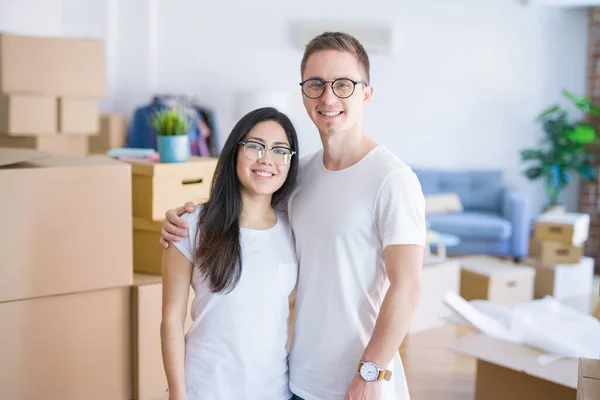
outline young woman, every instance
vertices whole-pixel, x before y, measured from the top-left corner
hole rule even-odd
[[[298,139],[292,123],[285,115],[272,108],[262,108],[245,115],[233,129],[223,148],[214,176],[209,200],[184,217],[188,224],[188,235],[163,252],[163,305],[161,330],[163,359],[171,400],[229,400],[252,399],[289,400],[292,396],[288,386],[287,343],[289,310],[288,297],[295,286],[298,272],[291,228],[285,214],[275,210],[293,190],[298,172]],[[191,311],[193,323],[186,335],[184,329],[190,284],[194,289],[195,295]]]

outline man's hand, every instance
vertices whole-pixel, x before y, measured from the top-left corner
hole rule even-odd
[[[355,375],[350,385],[344,398],[344,400],[379,400],[381,396],[381,381],[367,382],[358,374]]]
[[[169,242],[174,242],[179,241],[179,239],[188,235],[188,225],[186,221],[179,217],[187,212],[193,212],[195,209],[195,205],[191,202],[187,202],[184,206],[169,210],[165,214],[165,219],[162,224],[160,243],[165,248],[169,248]]]

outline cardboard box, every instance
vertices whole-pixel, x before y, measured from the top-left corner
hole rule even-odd
[[[162,256],[164,248],[160,244],[160,238],[162,226],[162,222],[158,221],[151,221],[136,217],[133,217],[133,269],[135,272],[162,275]]]
[[[103,40],[80,38],[50,37],[29,36],[6,34],[0,34],[0,92],[7,93],[37,94],[90,97],[97,98],[106,96],[106,80],[105,47]]]
[[[10,137],[0,136],[0,148],[27,149],[36,150],[54,154],[81,157],[88,155],[88,142],[85,136],[79,136],[71,135],[67,136],[61,135],[54,135],[52,136]]]
[[[537,259],[541,262],[547,264],[576,264],[580,262],[584,254],[584,250],[583,246],[566,245],[559,242],[552,242],[546,241],[542,242],[534,241],[533,246],[532,257]]]
[[[161,399],[168,400],[169,395],[165,391],[167,387],[167,382],[163,363],[160,331],[162,318],[162,277],[154,275],[134,274],[133,299],[133,344],[134,398],[138,400],[156,400]],[[190,288],[188,300],[188,311],[184,329],[185,333],[191,326],[192,322],[190,314],[191,305],[194,297],[194,291]]]
[[[131,376],[131,290],[129,286],[104,290],[10,302],[0,303],[0,395],[0,399],[35,399],[88,400],[132,399]],[[65,276],[57,276],[55,280],[61,279]],[[16,287],[16,282],[10,283]]]
[[[3,228],[0,243],[0,302],[131,285],[132,274],[131,176],[129,164],[99,156],[79,158],[53,155],[28,150],[0,149],[0,186],[8,195],[0,196],[0,218]]]
[[[156,221],[162,221],[167,210],[181,206],[190,200],[196,204],[203,202],[209,198],[211,185],[218,159],[210,157],[191,157],[189,161],[184,163],[163,163],[131,161],[133,178],[132,184],[133,196],[133,216]]]
[[[456,260],[448,260],[424,265],[422,273],[422,295],[410,325],[408,333],[415,333],[438,327],[445,323],[445,318],[450,316],[453,312],[444,302],[445,295],[449,292],[458,292],[460,287],[460,263]]]
[[[588,239],[589,233],[590,217],[588,214],[574,213],[546,213],[539,216],[536,221],[535,234],[535,239],[540,242],[544,241],[557,242],[567,245],[580,246]]]
[[[98,99],[82,99],[62,97],[58,99],[58,132],[66,134],[73,134],[96,135],[99,133],[99,114]]]
[[[594,359],[580,358],[578,364],[577,400],[600,400],[600,359]]]
[[[537,260],[529,258],[523,260],[523,264],[530,265],[536,269],[535,286],[535,290],[534,294],[537,299],[547,295],[552,296],[558,299],[567,299],[590,294],[593,290],[594,268],[594,258],[584,256],[578,264],[545,264]]]
[[[55,97],[35,95],[14,95],[0,95],[0,135],[15,136],[24,136],[54,134],[57,132],[57,107]]]
[[[523,266],[491,258],[469,257],[460,257],[461,269],[460,294],[466,301],[477,299],[488,300],[509,305],[513,305],[533,300],[534,291],[535,269],[528,266]]]
[[[477,371],[475,387],[475,400],[574,400],[576,395],[578,365],[575,359],[562,359],[546,365],[540,364],[537,359],[543,353],[533,348],[492,338],[482,334],[468,334],[456,340],[451,346],[454,350],[477,359]]]
[[[105,154],[109,149],[125,147],[127,136],[127,121],[124,115],[113,113],[111,114],[102,114],[100,117],[99,127],[100,131],[98,135],[89,136],[88,141],[90,154]]]

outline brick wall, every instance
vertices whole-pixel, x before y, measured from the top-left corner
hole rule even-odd
[[[580,212],[587,213],[591,216],[590,236],[586,246],[586,255],[594,257],[596,261],[596,271],[600,271],[600,179],[593,183],[585,181],[581,181],[579,207]],[[589,8],[589,28],[588,67],[588,72],[587,95],[590,96],[595,104],[600,105],[600,7]],[[596,157],[596,164],[600,169],[600,146],[594,145],[589,147]],[[600,118],[589,118],[589,119],[600,131]]]

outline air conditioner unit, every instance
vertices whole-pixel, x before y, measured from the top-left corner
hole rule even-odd
[[[369,55],[381,54],[386,55],[394,53],[395,48],[394,43],[393,30],[391,24],[377,21],[370,22],[360,21],[333,21],[298,21],[292,23],[292,36],[295,46],[303,50],[308,42],[316,36],[327,31],[337,31],[347,33],[357,38],[365,48]]]

